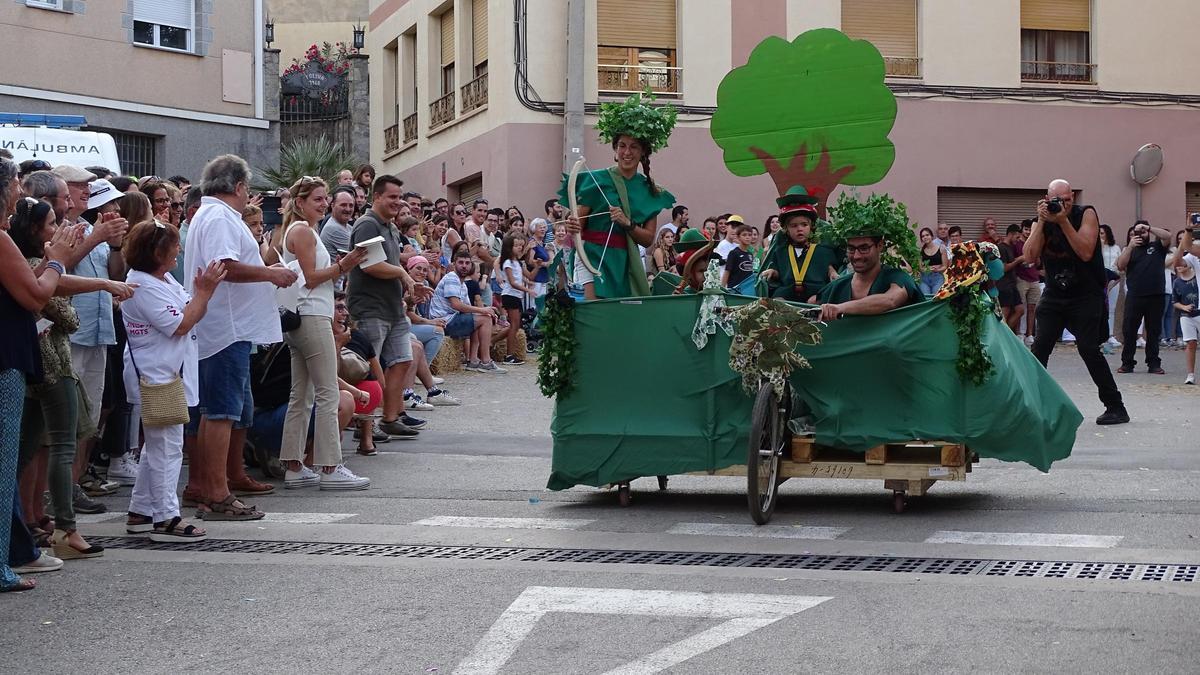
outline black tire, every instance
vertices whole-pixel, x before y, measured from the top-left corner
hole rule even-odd
[[[668,483],[669,479],[668,476],[661,475],[657,476],[659,489],[660,491],[664,491],[668,489]]]
[[[899,514],[904,513],[906,506],[906,495],[904,492],[896,491],[893,497],[893,509],[894,513]]]
[[[764,383],[759,390],[752,413],[752,424],[747,459],[747,495],[750,514],[756,524],[763,525],[769,522],[777,503],[778,495],[780,461],[787,441],[786,416],[786,402],[779,399],[770,383]]]
[[[629,482],[618,484],[618,500],[621,507],[628,507],[631,502],[631,490]]]

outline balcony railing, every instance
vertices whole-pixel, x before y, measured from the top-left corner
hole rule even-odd
[[[1089,84],[1096,82],[1096,64],[1084,63],[1073,63],[1038,61],[1021,61],[1021,80],[1029,82],[1075,83]]]
[[[884,57],[885,67],[885,75],[889,77],[906,78],[921,78],[921,59],[917,58]]]
[[[670,96],[676,96],[682,93],[681,84],[682,68],[678,67],[639,65],[619,65],[599,64],[598,69],[598,88],[601,93],[628,94],[644,91],[648,86],[654,93]]]
[[[446,124],[455,118],[455,94],[452,90],[450,93],[430,103],[430,129],[435,129]]]
[[[385,153],[389,153],[395,151],[399,148],[399,125],[392,125],[384,129]]]
[[[418,123],[418,117],[416,111],[404,118],[402,122],[403,130],[403,142],[406,144],[416,141],[417,137]]]
[[[465,113],[487,105],[488,99],[488,78],[486,72],[468,83],[461,88],[463,113]]]

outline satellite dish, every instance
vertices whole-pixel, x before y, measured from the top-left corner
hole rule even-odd
[[[1163,150],[1159,145],[1151,143],[1142,146],[1135,154],[1130,166],[1130,173],[1132,180],[1140,185],[1145,185],[1151,183],[1157,178],[1163,167]]]

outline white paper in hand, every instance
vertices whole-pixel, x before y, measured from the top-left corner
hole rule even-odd
[[[367,253],[366,257],[358,266],[361,270],[387,260],[383,246],[384,239],[381,235],[373,238],[360,242],[355,246],[366,249]]]
[[[309,290],[305,286],[305,279],[298,260],[294,260],[284,265],[290,270],[297,274],[297,280],[289,287],[276,289],[276,298],[278,306],[294,311],[296,310],[300,299],[305,297],[309,294]]]

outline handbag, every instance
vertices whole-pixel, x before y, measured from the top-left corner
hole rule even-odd
[[[300,327],[301,319],[297,311],[300,299],[305,296],[304,277],[297,260],[294,260],[284,265],[298,274],[297,280],[289,287],[276,289],[275,293],[280,319],[281,331],[285,333],[292,331]],[[283,258],[283,251],[276,249],[281,261]]]
[[[131,360],[138,378],[141,401],[141,418],[143,426],[152,427],[163,427],[186,424],[189,420],[189,416],[182,374],[182,365],[179,373],[169,382],[158,384],[150,383],[140,372],[133,354],[134,350],[131,344],[129,350]]]
[[[300,327],[301,323],[300,315],[296,312],[283,306],[279,306],[278,309],[280,319],[281,331],[285,333],[292,331]]]
[[[347,347],[343,347],[340,351],[339,362],[337,371],[340,378],[351,384],[356,384],[364,380],[370,372],[370,367],[367,361],[360,355]]]

